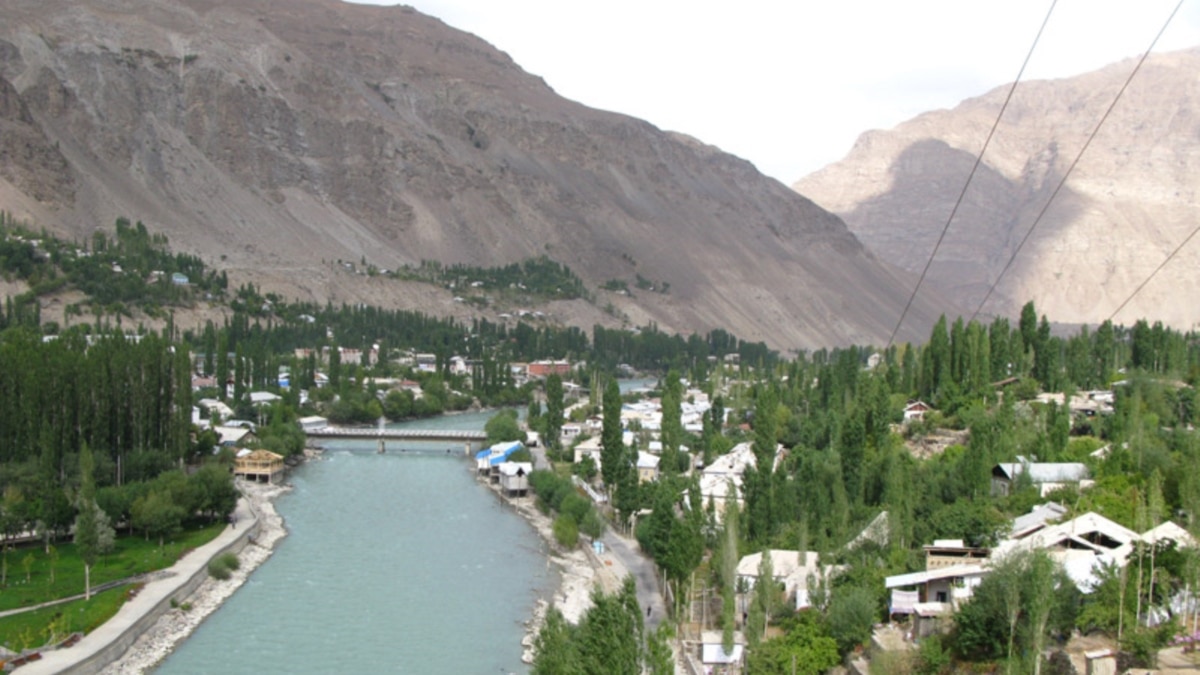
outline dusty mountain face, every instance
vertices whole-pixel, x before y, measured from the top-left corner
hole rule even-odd
[[[665,331],[703,331],[720,327],[782,349],[885,340],[912,284],[910,276],[871,257],[837,218],[742,161],[687,137],[660,131],[645,122],[568,102],[485,42],[408,8],[359,6],[327,0],[7,0],[0,9],[0,126],[0,207],[67,235],[84,235],[124,214],[168,235],[173,245],[229,270],[234,284],[249,280],[292,297],[373,303],[438,312],[456,308],[448,292],[349,276],[332,263],[343,259],[392,269],[424,260],[494,266],[544,254],[574,269],[592,289],[612,278],[670,283],[669,293],[636,292],[634,299],[601,291],[594,306],[558,307],[560,318],[587,326],[618,321],[595,307],[609,304],[636,325],[654,321]],[[941,307],[920,306],[904,338],[923,338]]]
[[[1056,320],[1075,323],[1105,321],[1200,223],[1200,49],[1150,56],[1098,133],[982,311],[1014,316],[1028,299]],[[973,312],[1008,261],[1137,62],[1128,60],[1076,78],[1020,83],[929,274],[931,282]],[[797,182],[793,187],[841,216],[869,250],[888,253],[887,260],[918,273],[925,264],[1008,90],[1006,85],[948,111],[928,112],[891,130],[866,132],[845,159]],[[1190,296],[1200,280],[1200,241],[1193,240],[1113,320],[1126,325],[1142,317],[1187,329],[1200,322],[1200,305]]]

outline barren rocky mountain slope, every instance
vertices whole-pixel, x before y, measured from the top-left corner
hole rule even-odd
[[[1134,78],[982,311],[1013,316],[1031,298],[1048,315],[1063,322],[1094,322],[1106,320],[1200,223],[1200,49],[1152,55]],[[1137,62],[1131,59],[1075,78],[1021,83],[933,265],[928,279],[971,311],[977,307],[1046,203]],[[1008,90],[1007,85],[951,109],[926,113],[891,130],[865,132],[846,158],[796,182],[795,189],[842,216],[868,249],[888,252],[888,260],[918,273],[927,260]],[[1127,324],[1143,317],[1187,329],[1200,322],[1200,305],[1190,296],[1200,280],[1200,241],[1193,240],[1113,320]]]
[[[688,137],[660,131],[647,123],[567,101],[485,42],[406,7],[384,8],[318,0],[7,0],[0,8],[0,207],[67,235],[83,235],[124,215],[168,234],[173,245],[230,271],[231,279],[306,299],[367,302],[444,313],[469,311],[440,290],[348,275],[330,263],[350,259],[389,269],[426,260],[493,266],[544,254],[573,268],[592,289],[611,279],[669,282],[669,293],[635,293],[633,298],[600,291],[596,302],[551,307],[558,319],[589,327],[596,322],[656,323],[665,331],[703,331],[720,327],[782,349],[885,340],[913,282],[911,276],[872,257],[837,218],[740,160]],[[943,306],[930,301],[919,306],[903,337],[922,338]]]

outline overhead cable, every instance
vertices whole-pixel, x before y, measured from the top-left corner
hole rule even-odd
[[[971,321],[976,318],[994,291],[1000,281],[1008,271],[1034,230],[1041,221],[1043,217],[1103,125],[1144,63],[1182,5],[1184,0],[1179,0],[1161,28],[1126,79],[1110,104],[1082,146],[1030,226],[1000,273],[990,286],[982,301],[971,316]]]
[[[982,161],[984,155],[1009,104],[1058,1],[1052,0],[1049,8],[1017,74],[979,152],[954,205],[947,219],[913,290],[888,340],[887,348],[891,347],[900,328],[915,299],[940,248],[954,218],[963,202],[968,189]]]

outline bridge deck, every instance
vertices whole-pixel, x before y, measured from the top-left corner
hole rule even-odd
[[[485,431],[442,430],[357,428],[335,427],[326,427],[305,431],[310,438],[347,438],[370,439],[426,440],[482,441],[488,437]]]

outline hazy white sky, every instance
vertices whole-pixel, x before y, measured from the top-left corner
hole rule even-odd
[[[661,128],[684,132],[753,162],[763,172],[788,184],[844,156],[863,130],[891,127],[925,110],[945,108],[1013,80],[1053,0],[689,0],[607,0],[598,3],[563,0],[407,0],[415,8],[480,37],[509,54],[524,70],[543,77],[559,94],[585,104],[642,118]],[[1070,76],[1143,53],[1179,0],[1059,0],[1023,79]],[[1186,0],[1154,50],[1165,51],[1200,45],[1200,0]],[[378,4],[397,4],[388,0],[358,0]]]

